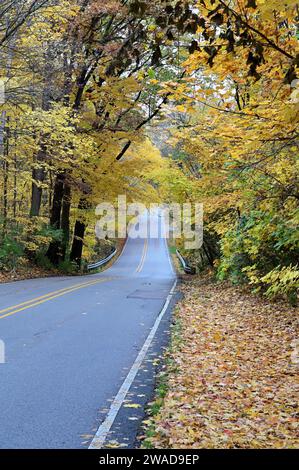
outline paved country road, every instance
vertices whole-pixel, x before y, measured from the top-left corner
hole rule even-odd
[[[0,285],[0,339],[5,342],[6,354],[6,364],[0,364],[0,448],[72,448],[101,447],[112,438],[129,447],[133,445],[138,424],[143,415],[143,406],[152,390],[154,368],[151,361],[159,351],[159,343],[169,320],[169,311],[162,317],[171,298],[169,294],[174,284],[175,276],[164,239],[134,239],[129,237],[122,254],[112,267],[101,273],[87,276],[35,279]],[[155,342],[148,336],[155,333]]]

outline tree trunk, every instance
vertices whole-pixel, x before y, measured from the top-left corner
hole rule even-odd
[[[73,237],[72,247],[70,255],[70,260],[75,262],[80,269],[81,264],[83,249],[83,243],[85,232],[86,226],[84,222],[80,220],[76,220]],[[79,202],[78,207],[79,210],[87,209],[88,204],[85,197],[82,197]]]
[[[55,229],[61,229],[61,216],[62,204],[64,192],[64,188],[65,174],[57,174],[54,186],[53,199],[51,215],[50,220],[50,225]],[[50,243],[47,253],[47,256],[53,265],[58,265],[62,258],[61,246],[61,242],[55,240]]]
[[[13,214],[14,220],[16,220],[17,212],[17,170],[18,168],[16,150],[14,153],[14,160],[13,158],[14,166],[13,185]],[[15,129],[14,138],[14,148],[16,148],[17,135]]]
[[[30,217],[34,217],[39,216],[40,212],[42,196],[42,189],[38,183],[42,183],[45,179],[45,173],[44,169],[40,168],[36,168],[38,169],[33,169],[32,174],[32,180],[33,178],[32,185],[31,202],[30,213]]]
[[[41,135],[40,148],[37,154],[35,161],[36,164],[40,164],[40,166],[32,169],[32,191],[31,198],[30,217],[39,216],[40,212],[43,190],[41,186],[46,177],[46,172],[44,168],[44,163],[47,158],[47,152],[45,147],[45,143],[47,140],[48,135]],[[45,56],[44,79],[41,107],[43,111],[49,111],[51,107],[51,102],[53,98],[51,92],[51,88],[53,87],[52,78],[52,66],[51,64],[54,59],[56,52],[51,45],[46,48]]]
[[[63,231],[62,250],[62,259],[65,260],[69,244],[70,228],[70,218],[71,196],[71,190],[70,186],[66,181],[64,188],[64,194],[62,203],[61,224],[61,228]]]
[[[8,187],[9,167],[9,160],[8,162],[9,154],[9,138],[10,136],[9,131],[10,133],[9,124],[9,117],[7,117],[7,124],[5,128],[4,137],[4,148],[3,171],[3,236],[7,235],[6,234],[7,229],[8,213]]]

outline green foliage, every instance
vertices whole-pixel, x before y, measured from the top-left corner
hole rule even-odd
[[[39,240],[40,242],[41,240],[45,242],[45,245],[49,243],[51,241],[61,241],[63,238],[63,231],[60,229],[56,229],[50,226],[50,225],[44,224],[46,225],[42,225],[40,229],[36,232],[36,237],[40,237]]]
[[[298,233],[295,225],[296,211],[292,211],[289,215],[285,212],[273,214],[269,212],[258,210],[252,210],[248,216],[241,217],[235,228],[227,232],[221,240],[221,260],[218,269],[218,279],[228,278],[235,283],[249,282],[257,286],[255,290],[263,290],[268,297],[274,297],[278,295],[285,295],[290,299],[294,297],[298,288],[298,265],[292,265],[298,258]]]
[[[290,265],[282,267],[279,266],[261,278],[261,282],[266,285],[269,286],[266,292],[266,295],[271,298],[279,294],[283,294],[287,296],[291,304],[297,304],[297,293],[299,286],[299,270],[298,265],[294,266]]]
[[[46,224],[42,219],[34,218],[36,219],[18,219],[17,223],[15,222],[8,224],[5,228],[5,233],[2,238],[0,246],[0,269],[4,269],[8,270],[15,269],[19,266],[26,257],[35,262],[39,266],[45,269],[53,269],[53,265],[46,256],[46,251],[50,242],[54,241],[58,241],[62,239],[63,234],[62,230],[55,229]],[[4,229],[2,225],[2,234]]]
[[[0,269],[10,270],[11,269],[15,269],[18,265],[20,263],[21,259],[24,254],[24,247],[10,234],[9,236],[5,236],[1,243],[0,248]]]
[[[46,270],[50,270],[53,269],[53,266],[49,259],[46,257],[45,253],[41,252],[39,252],[36,254],[35,261],[37,265],[38,266]]]
[[[58,264],[58,270],[66,274],[71,274],[77,271],[78,269],[78,267],[76,263],[69,260],[65,260]]]

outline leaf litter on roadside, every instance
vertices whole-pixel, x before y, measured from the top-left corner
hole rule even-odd
[[[180,323],[180,340],[173,345],[168,355],[172,365],[166,368],[168,390],[157,413],[147,421],[147,437],[142,445],[158,448],[292,448],[299,446],[298,422],[298,364],[292,358],[294,341],[298,338],[298,310],[282,303],[271,303],[230,285],[212,282],[209,277],[183,283],[184,298],[179,304],[175,314],[175,321]]]

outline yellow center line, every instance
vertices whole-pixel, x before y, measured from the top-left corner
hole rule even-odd
[[[9,312],[5,314],[0,316],[0,319],[7,317],[36,306],[56,298],[86,287],[92,286],[96,284],[111,280],[112,278],[104,278],[95,281],[91,281],[81,284],[79,284],[55,291],[54,291],[43,296],[38,297],[14,306],[10,307],[0,311],[0,313]]]
[[[143,268],[145,261],[147,253],[148,247],[148,239],[145,239],[143,250],[142,257],[139,265],[136,270],[136,272],[141,272]]]
[[[84,286],[91,283],[96,281],[89,281],[79,284],[72,285],[58,290],[50,292],[41,296],[33,298],[27,301],[25,301],[19,304],[8,307],[4,309],[0,310],[0,314],[16,308],[21,307],[28,304],[45,298],[61,292],[67,291],[75,287]]]

